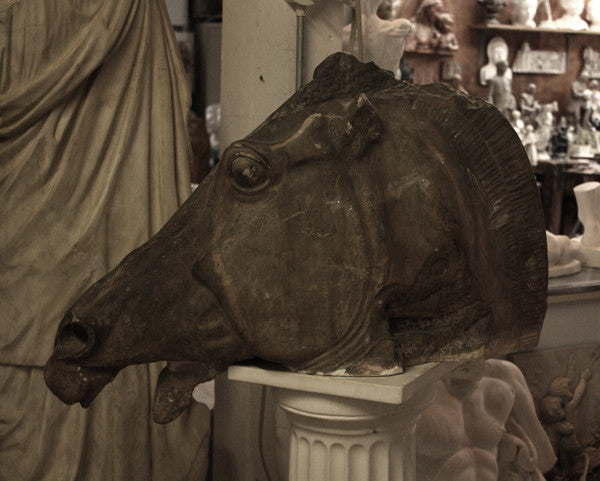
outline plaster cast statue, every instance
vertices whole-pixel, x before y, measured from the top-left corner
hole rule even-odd
[[[585,95],[588,88],[589,77],[585,72],[581,72],[579,76],[571,85],[570,94],[571,92],[571,98],[567,108],[567,113],[570,123],[578,125],[580,124],[581,112],[581,108],[585,101]]]
[[[220,104],[210,104],[205,109],[206,130],[209,136],[210,147],[211,151],[211,167],[218,163],[219,157],[220,141],[218,136],[221,124],[221,109]]]
[[[587,383],[591,377],[593,372],[589,369],[582,371],[578,384],[573,391],[570,385],[571,379],[564,377],[554,378],[550,383],[546,393],[539,402],[540,419],[548,435],[554,451],[558,457],[556,469],[564,479],[571,472],[575,456],[584,456],[584,463],[589,465],[589,459],[585,459],[587,456],[573,424],[573,417],[585,392]],[[581,479],[585,480],[587,476],[583,476]]]
[[[592,31],[600,31],[600,0],[589,0],[586,6],[586,14],[585,18],[589,23],[589,29]]]
[[[583,47],[583,65],[581,73],[585,75],[589,78],[600,78],[600,52],[595,50],[589,46]]]
[[[579,252],[579,243],[567,236],[561,235],[555,235],[547,231],[546,234],[547,238],[548,254],[549,276],[551,278],[578,273],[581,269],[581,262],[577,259]]]
[[[576,186],[573,188],[576,199],[578,211],[578,216],[584,227],[584,231],[581,237],[576,239],[580,244],[579,254],[578,257],[584,265],[592,267],[600,268],[600,183],[596,182],[587,182]]]
[[[589,30],[589,25],[581,17],[585,4],[585,0],[560,0],[560,5],[564,11],[563,15],[554,21],[555,27],[560,29],[581,30]]]
[[[161,0],[87,0],[83,2],[30,0],[0,3],[1,70],[0,77],[0,441],[0,479],[8,481],[184,481],[204,479],[207,471],[211,416],[206,408],[194,402],[173,425],[159,426],[151,422],[152,389],[164,363],[127,366],[89,410],[63,404],[44,386],[44,366],[53,349],[54,331],[65,311],[84,291],[113,268],[127,254],[155,234],[190,193],[189,163],[191,151],[185,128],[191,96],[166,7]]]
[[[413,27],[409,20],[402,18],[396,18],[382,19],[378,14],[378,9],[381,0],[364,0],[360,2],[362,21],[361,26],[363,30],[362,35],[363,40],[362,49],[358,42],[354,40],[352,23],[344,27],[342,38],[343,50],[351,53],[363,61],[374,61],[379,67],[392,72],[399,78],[399,69],[400,61],[404,52],[406,40],[413,31]]]
[[[517,134],[518,134],[522,141],[525,136],[526,132],[526,126],[522,119],[522,115],[520,111],[516,109],[511,111],[510,121]]]
[[[454,16],[445,10],[444,4],[442,0],[421,0],[411,21],[415,27],[413,35],[408,38],[406,45],[406,52],[419,52],[424,53],[445,52],[458,50],[459,46],[454,33]]]
[[[500,360],[467,362],[438,383],[436,400],[422,414],[416,428],[417,481],[485,481],[544,480],[542,473],[551,469],[556,460],[551,444],[536,415],[534,403],[522,374],[514,364]]]
[[[490,40],[487,46],[487,51],[488,63],[482,67],[479,72],[480,74],[480,81],[481,85],[487,85],[489,79],[494,78],[497,74],[497,63],[501,61],[505,62],[508,66],[508,46],[506,42],[502,37],[496,36]],[[508,67],[504,74],[509,80],[512,80],[512,70]]]
[[[497,109],[488,103],[442,84],[420,85],[401,82],[372,63],[363,64],[352,56],[338,52],[321,62],[311,80],[245,138],[230,144],[215,168],[155,238],[127,256],[115,270],[77,299],[58,327],[54,352],[46,367],[47,384],[63,401],[88,405],[124,365],[160,359],[172,361],[158,379],[154,419],[164,422],[174,418],[189,402],[194,385],[213,377],[234,362],[259,358],[310,374],[384,375],[427,361],[497,355],[534,346],[545,314],[547,265],[544,221],[530,164],[515,131]]]
[[[518,365],[525,377],[538,409],[538,413],[559,460],[554,468],[546,474],[547,480],[583,481],[597,480],[600,473],[600,451],[597,440],[600,433],[600,406],[598,399],[600,380],[598,373],[598,362],[600,358],[600,347],[596,344],[581,344],[565,338],[567,346],[550,349],[518,353],[509,356],[514,363]]]
[[[525,127],[525,132],[522,141],[526,151],[529,159],[532,165],[537,165],[538,159],[538,153],[537,146],[538,138],[533,125],[529,124]]]
[[[535,97],[537,87],[535,83],[530,83],[526,85],[526,90],[522,93],[520,97],[519,108],[522,114],[523,120],[526,124],[532,124],[532,125],[536,123],[536,119],[540,110],[540,105],[537,101]]]
[[[488,101],[496,106],[502,113],[508,117],[510,116],[510,111],[515,108],[516,104],[514,96],[512,93],[512,87],[510,79],[505,74],[507,67],[506,62],[501,61],[496,64],[497,72],[496,76],[488,80]]]
[[[511,20],[513,25],[535,28],[536,24],[534,20],[538,7],[538,0],[514,0],[512,3],[512,11]]]

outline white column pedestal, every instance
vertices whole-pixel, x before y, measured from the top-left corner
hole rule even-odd
[[[291,428],[289,463],[289,481],[415,481],[415,453],[414,430],[420,414],[434,399],[434,385],[437,380],[455,368],[460,363],[430,363],[408,369],[404,374],[382,377],[346,377],[314,376],[252,366],[231,366],[228,371],[228,379],[272,386],[275,400],[287,415]]]

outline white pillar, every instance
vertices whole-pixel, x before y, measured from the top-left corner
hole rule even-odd
[[[221,115],[220,145],[225,149],[232,141],[242,138],[252,131],[271,113],[295,92],[296,66],[296,32],[297,18],[294,9],[284,0],[224,0],[223,7],[221,70]],[[338,0],[315,0],[314,4],[306,8],[304,82],[311,80],[314,68],[328,55],[340,50],[343,18],[343,4]]]
[[[458,363],[431,363],[408,369],[404,374],[382,377],[347,377],[313,376],[251,366],[231,366],[228,371],[228,379],[272,386],[275,401],[285,412],[290,423],[289,481],[416,481],[416,469],[414,430],[420,414],[434,399],[436,381],[456,367]]]

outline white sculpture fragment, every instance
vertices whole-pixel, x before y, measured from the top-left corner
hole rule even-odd
[[[551,278],[574,274],[581,270],[581,262],[577,258],[579,250],[579,243],[565,235],[555,235],[547,231],[546,234],[547,238],[548,254],[549,277]]]
[[[584,229],[583,235],[575,240],[580,244],[578,257],[583,264],[591,267],[600,268],[600,182],[587,182],[579,185],[573,188],[575,195],[578,208],[578,216],[583,225]]]
[[[409,20],[402,18],[383,20],[377,14],[377,9],[382,0],[362,0],[360,4],[361,10],[361,20],[355,28],[362,28],[362,52],[358,41],[352,41],[352,24],[347,25],[344,29],[342,37],[343,49],[351,53],[364,62],[372,61],[383,69],[391,71],[398,77],[399,64],[404,51],[406,40],[413,31],[413,26]]]
[[[564,11],[564,14],[559,18],[555,20],[555,26],[560,29],[581,30],[588,30],[589,26],[586,21],[581,18],[585,3],[584,0],[560,0],[560,4]]]
[[[496,64],[502,61],[508,63],[508,45],[502,37],[496,36],[491,39],[487,46],[487,51],[488,63],[480,68],[480,83],[485,86],[491,78],[494,78],[497,74],[497,69]],[[508,67],[504,75],[509,81],[512,80],[512,70]]]
[[[534,20],[538,7],[538,0],[514,0],[512,4],[512,11],[511,20],[513,25],[535,28],[536,24]]]
[[[542,473],[551,469],[556,460],[550,441],[536,415],[534,403],[522,373],[513,363],[501,360],[479,360],[465,363],[437,383],[437,399],[423,413],[416,428],[417,481],[472,481],[543,480]]]

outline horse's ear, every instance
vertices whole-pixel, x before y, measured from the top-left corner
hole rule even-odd
[[[362,155],[371,143],[380,137],[383,127],[383,123],[381,118],[368,98],[365,93],[361,93],[355,101],[351,105],[349,109],[349,117],[348,121],[351,126],[351,131],[347,136],[345,148],[349,156],[356,158]]]

